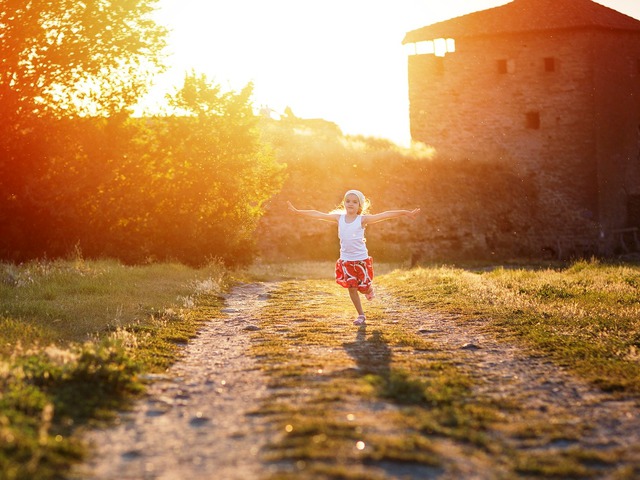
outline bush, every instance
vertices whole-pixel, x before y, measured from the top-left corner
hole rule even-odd
[[[19,157],[29,157],[33,167],[32,172],[15,186],[12,201],[0,204],[0,217],[8,233],[0,238],[0,259],[19,261],[44,257],[64,257],[79,246],[88,258],[109,257],[132,263],[172,260],[199,266],[216,257],[230,264],[246,263],[251,260],[254,248],[254,232],[264,204],[281,185],[281,167],[275,161],[271,152],[260,143],[250,100],[252,85],[239,92],[223,92],[204,77],[193,74],[186,77],[184,85],[173,97],[179,115],[138,119],[125,117],[43,120],[32,129],[18,133],[20,149],[11,153]],[[22,145],[32,146],[25,151]]]

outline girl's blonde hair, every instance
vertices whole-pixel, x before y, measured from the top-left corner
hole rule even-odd
[[[345,204],[345,200],[348,195],[353,194],[358,198],[360,207],[357,214],[364,215],[369,214],[371,203],[360,190],[348,190],[344,195],[341,203],[332,213],[346,213]]]

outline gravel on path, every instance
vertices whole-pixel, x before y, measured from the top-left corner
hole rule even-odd
[[[145,399],[137,403],[133,410],[122,414],[115,427],[89,432],[86,438],[95,450],[89,461],[79,467],[72,475],[73,479],[143,480],[205,479],[244,480],[258,478],[266,471],[259,457],[260,450],[269,441],[269,431],[265,427],[263,417],[254,414],[259,410],[266,395],[266,379],[248,351],[250,347],[250,331],[257,329],[259,312],[268,297],[269,284],[255,283],[236,286],[226,298],[225,318],[210,320],[185,348],[183,357],[163,375],[153,375]]]
[[[490,327],[489,319],[460,319],[453,315],[425,311],[414,307],[399,307],[393,296],[379,288],[381,300],[388,310],[407,308],[413,311],[402,322],[434,343],[439,350],[451,354],[461,368],[479,381],[474,388],[477,393],[500,402],[506,402],[519,406],[504,419],[500,437],[516,450],[534,452],[566,451],[577,448],[603,452],[610,451],[623,451],[626,465],[640,470],[640,414],[638,398],[624,398],[603,391],[578,378],[545,356],[526,351],[515,343],[499,340]],[[528,422],[542,431],[532,430],[528,436],[510,429],[510,423],[521,429],[522,422]],[[557,438],[557,428],[550,428],[551,435],[545,435],[544,425],[565,427],[568,436]],[[493,478],[491,473],[477,478]]]
[[[249,351],[251,344],[251,332],[260,328],[260,310],[277,284],[257,283],[236,286],[226,299],[225,317],[210,321],[185,348],[184,357],[165,374],[154,379],[145,398],[130,412],[124,413],[116,427],[88,433],[88,438],[96,448],[94,456],[74,472],[73,479],[133,480],[216,479],[222,480],[257,479],[268,475],[273,467],[261,461],[261,450],[274,439],[265,416],[256,414],[268,399],[267,380]],[[383,288],[378,289],[378,299],[386,321],[398,322],[430,340],[438,350],[448,353],[466,372],[479,380],[475,388],[478,394],[517,405],[494,434],[517,451],[541,452],[568,451],[573,448],[622,452],[626,466],[640,465],[640,418],[637,399],[622,399],[591,386],[540,355],[534,355],[511,343],[498,339],[486,319],[467,320],[419,309],[399,302]],[[501,467],[497,465],[483,469],[453,445],[444,453],[444,470],[436,477],[442,479],[457,478],[486,480],[500,478]],[[547,437],[543,429],[528,436],[509,428],[521,429],[527,421],[536,426],[554,425]],[[566,426],[568,436],[557,437],[558,426]],[[614,478],[615,474],[605,467],[602,478]],[[421,478],[405,471],[406,478]]]

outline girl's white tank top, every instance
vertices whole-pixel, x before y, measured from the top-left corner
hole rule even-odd
[[[345,214],[339,216],[338,229],[338,234],[340,241],[340,259],[348,261],[366,260],[369,256],[366,246],[366,240],[364,235],[365,231],[361,222],[362,218],[359,214],[354,221],[350,223],[346,223]]]

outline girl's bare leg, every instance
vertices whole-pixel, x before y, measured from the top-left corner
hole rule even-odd
[[[350,297],[359,315],[364,315],[364,312],[362,307],[361,302],[360,296],[358,291],[357,288],[348,288]]]

